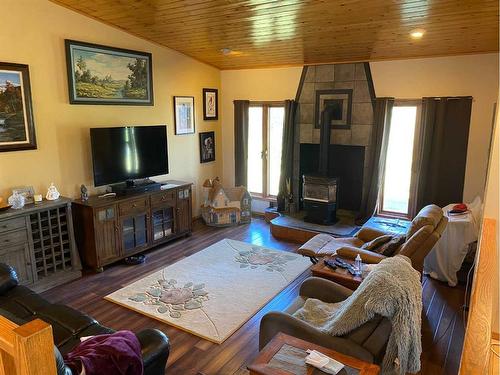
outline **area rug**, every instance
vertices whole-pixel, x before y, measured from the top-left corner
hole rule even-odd
[[[224,341],[248,320],[269,301],[312,265],[308,259],[296,254],[267,248],[229,239],[224,239],[195,254],[135,282],[105,297],[108,300],[206,339],[219,344]]]

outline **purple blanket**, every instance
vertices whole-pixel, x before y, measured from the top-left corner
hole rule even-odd
[[[65,363],[76,374],[80,374],[83,365],[85,369],[85,375],[143,375],[143,367],[140,344],[135,334],[130,331],[119,331],[112,334],[105,334],[92,337],[82,342],[64,357]]]

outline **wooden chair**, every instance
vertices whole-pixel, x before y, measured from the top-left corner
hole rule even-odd
[[[20,326],[12,322],[6,318],[0,315],[0,375],[51,375],[56,374],[56,365],[54,353],[54,343],[51,326],[43,321],[39,319],[34,320]]]

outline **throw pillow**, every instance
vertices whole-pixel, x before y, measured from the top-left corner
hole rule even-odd
[[[394,254],[405,241],[406,237],[404,236],[394,236],[392,239],[376,249],[376,252],[382,255],[389,257],[394,255]]]
[[[373,251],[377,251],[376,249],[388,242],[392,239],[392,235],[382,235],[364,244],[361,248],[366,250]]]

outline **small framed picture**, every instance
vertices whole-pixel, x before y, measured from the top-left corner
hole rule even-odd
[[[29,204],[34,203],[34,190],[33,186],[20,186],[12,189],[12,193],[14,194],[16,193],[22,195],[25,199],[25,204]]]
[[[190,96],[174,96],[174,112],[175,134],[177,135],[190,134],[195,133],[194,106],[194,97]]]
[[[218,120],[218,89],[203,88],[203,110],[204,120]]]
[[[199,136],[200,138],[200,163],[205,163],[215,161],[215,131],[209,132],[200,132]]]

